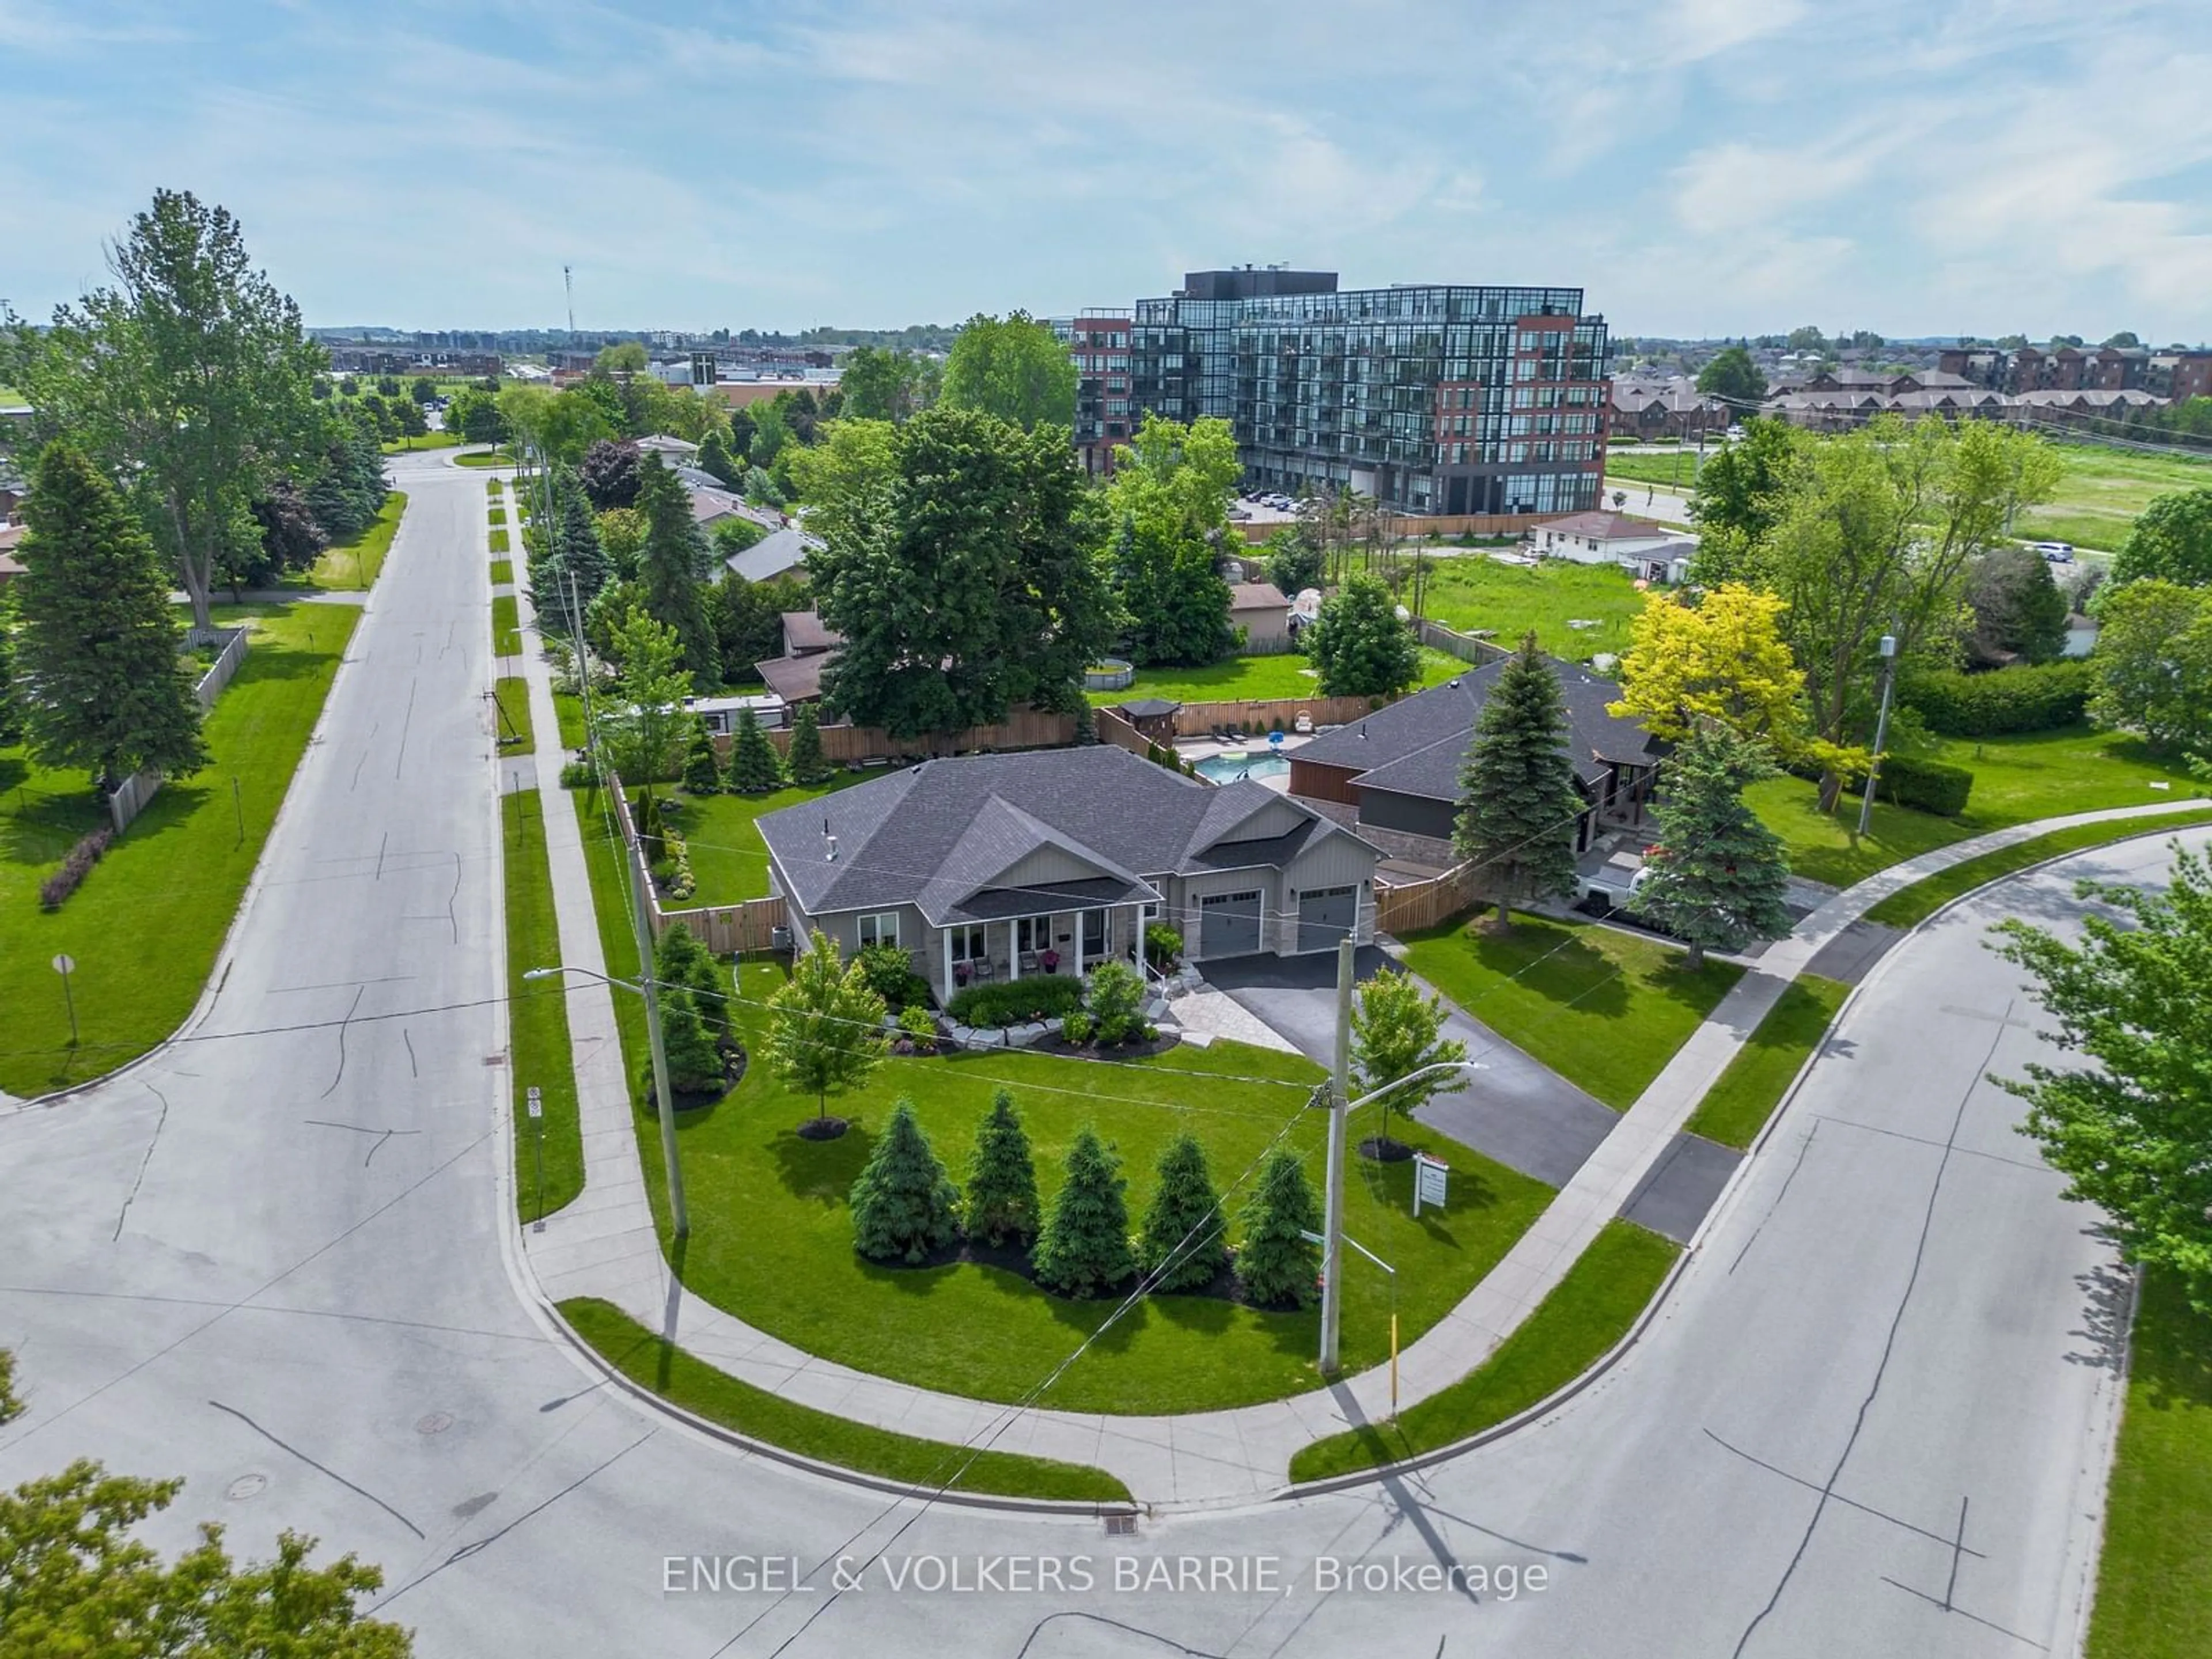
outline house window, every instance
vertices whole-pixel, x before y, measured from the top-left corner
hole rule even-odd
[[[947,933],[951,958],[956,962],[973,962],[986,957],[985,927],[980,924],[954,926]]]
[[[878,945],[896,946],[899,942],[899,915],[894,911],[860,915],[858,920],[858,938],[860,947],[864,949]]]
[[[1018,950],[1024,954],[1050,948],[1051,943],[1051,919],[1048,917],[1024,917],[1018,920]]]
[[[1093,909],[1082,914],[1081,947],[1085,959],[1103,956],[1107,949],[1107,933],[1108,915],[1104,910]]]

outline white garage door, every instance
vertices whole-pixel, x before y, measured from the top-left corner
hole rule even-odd
[[[1297,949],[1300,953],[1334,949],[1355,926],[1358,891],[1356,885],[1303,891],[1299,896]]]
[[[1206,896],[1200,899],[1200,956],[1212,958],[1255,954],[1261,949],[1263,894],[1258,890]]]

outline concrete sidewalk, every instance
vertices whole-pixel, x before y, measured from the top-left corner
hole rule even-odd
[[[1382,1367],[1290,1399],[1233,1410],[1170,1417],[1110,1416],[994,1405],[896,1382],[813,1357],[706,1303],[674,1281],[659,1246],[639,1164],[639,1142],[607,987],[584,981],[568,991],[586,1158],[586,1192],[526,1239],[528,1263],[548,1297],[600,1297],[722,1370],[785,1399],[908,1435],[1098,1466],[1120,1477],[1141,1503],[1168,1509],[1252,1503],[1284,1488],[1291,1455],[1312,1441],[1388,1413],[1389,1377]],[[1446,1317],[1401,1354],[1401,1408],[1440,1391],[1480,1364],[1559,1281],[1603,1225],[1633,1200],[1705,1093],[1792,977],[1864,909],[1911,881],[1975,855],[2067,824],[2174,812],[2180,803],[2085,814],[1996,832],[1896,865],[1825,903],[1753,967],[1577,1170],[1535,1224]],[[538,768],[564,962],[604,971],[580,838],[554,761]],[[541,743],[558,744],[550,679],[524,599],[530,706]]]

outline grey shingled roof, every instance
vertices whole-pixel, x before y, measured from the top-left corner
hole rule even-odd
[[[803,566],[810,552],[821,544],[792,526],[775,530],[751,546],[728,556],[722,562],[726,568],[751,583],[766,580]]]
[[[1150,878],[1207,869],[1280,863],[1322,836],[1349,834],[1292,800],[1304,822],[1291,833],[1262,839],[1222,842],[1265,807],[1285,804],[1285,798],[1247,780],[1215,789],[1108,744],[1070,749],[937,759],[759,819],[759,826],[787,891],[810,915],[914,902],[934,922],[1007,913],[989,884],[1030,850],[1055,845],[1097,870],[1097,876],[1036,890],[1074,896],[1116,890],[1133,899],[1156,897]],[[837,842],[836,859],[829,857],[824,825]]]
[[[1505,663],[1503,659],[1468,670],[1453,681],[1432,687],[1315,739],[1294,752],[1294,759],[1356,769],[1359,786],[1449,801],[1459,799],[1459,775],[1480,712]],[[1568,720],[1570,746],[1579,777],[1590,783],[1605,776],[1604,761],[1648,764],[1658,759],[1640,722],[1608,714],[1606,706],[1621,696],[1619,685],[1573,664],[1546,658],[1560,687]]]

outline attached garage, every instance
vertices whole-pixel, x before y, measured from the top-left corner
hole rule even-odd
[[[1300,954],[1333,949],[1352,931],[1357,921],[1358,888],[1352,885],[1304,890],[1297,900],[1297,951]]]
[[[1261,951],[1264,897],[1262,891],[1257,890],[1243,892],[1206,895],[1200,899],[1200,956],[1204,958],[1218,958],[1254,954]]]

